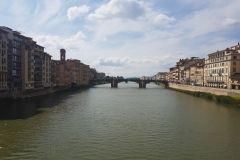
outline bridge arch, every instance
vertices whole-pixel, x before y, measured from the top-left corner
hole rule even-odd
[[[164,84],[166,88],[167,86],[168,88],[168,81],[158,80],[143,80],[136,78],[132,79],[107,79],[91,80],[90,79],[89,84],[91,87],[94,83],[99,82],[106,82],[111,83],[111,87],[113,88],[117,88],[118,87],[118,83],[125,82],[127,83],[128,81],[135,82],[139,84],[139,88],[146,88],[146,86],[147,84],[152,82]]]

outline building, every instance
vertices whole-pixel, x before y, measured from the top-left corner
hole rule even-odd
[[[90,69],[89,65],[88,65],[81,63],[80,68],[81,66],[80,70],[80,74],[81,78],[80,76],[81,80],[80,78],[81,85],[89,85],[90,75]]]
[[[33,53],[34,57],[34,88],[46,88],[51,87],[51,55],[50,55],[45,52],[44,51],[44,47],[43,47],[39,45],[35,44],[36,45],[33,45],[31,52]],[[27,75],[30,76],[32,75]]]
[[[97,72],[95,68],[90,68],[90,79],[96,79],[97,77]]]
[[[194,82],[191,79],[190,81],[191,74],[192,76],[196,73],[191,72],[191,67],[192,67],[196,66],[195,67],[200,64],[204,64],[202,63],[206,60],[202,59],[200,59],[196,57],[191,57],[190,59],[186,58],[187,59],[180,59],[179,62],[176,63],[177,73],[175,73],[175,81],[177,81],[183,84],[189,84]],[[191,81],[193,82],[190,82]]]
[[[168,73],[166,72],[158,72],[158,74],[156,76],[156,80],[162,80],[167,81],[168,79]]]
[[[219,51],[209,54],[207,59],[205,60],[204,77],[204,85],[210,87],[224,88],[235,89],[240,89],[240,80],[239,76],[240,72],[240,46],[238,42],[238,45]]]
[[[6,31],[1,28],[0,29],[0,91],[2,91],[3,89],[3,91],[8,89],[7,84],[8,67],[7,64],[8,52],[7,54],[8,50],[8,46],[7,48],[8,42],[8,32]],[[10,59],[11,61],[13,60],[11,59]]]
[[[96,79],[105,79],[106,76],[105,73],[101,72],[96,74]]]
[[[170,68],[170,70],[168,74],[168,80],[171,82],[177,82],[178,80],[178,68],[177,67],[174,67]]]
[[[45,52],[43,47],[39,45],[29,37],[23,36],[20,32],[12,30],[11,28],[1,26],[0,29],[1,54],[0,61],[1,59],[0,82],[1,88],[9,89],[14,90],[18,90],[23,92],[26,90],[32,90],[40,87],[42,88],[47,87],[51,87],[50,68],[51,56]]]
[[[62,89],[60,88],[65,88],[70,87],[71,83],[71,69],[66,67],[66,53],[65,49],[60,49],[60,60],[52,60],[51,67],[52,73],[51,71],[52,82],[52,86],[57,86],[55,87]]]
[[[72,59],[67,59],[66,61],[66,50],[64,49],[60,49],[60,60],[53,60],[51,66],[52,66],[51,71],[52,69],[52,85],[57,87],[64,88],[69,87],[72,85],[87,85],[89,84],[90,76],[90,68],[89,66],[82,63],[81,62],[80,60]]]
[[[80,85],[81,81],[80,73],[81,67],[80,69],[81,64],[80,60],[72,59],[68,59],[66,62],[66,67],[70,69],[71,75],[71,84]]]
[[[200,62],[202,61],[195,63],[195,64],[190,66],[188,70],[187,68],[187,72],[189,72],[185,74],[190,76],[189,77],[190,84],[202,86],[204,85],[204,61]]]

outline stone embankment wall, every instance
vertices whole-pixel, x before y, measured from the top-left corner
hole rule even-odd
[[[49,94],[54,92],[55,91],[51,88],[47,88],[49,89],[35,90],[37,91],[31,90],[27,92],[15,91],[10,90],[3,92],[5,93],[0,93],[0,99],[3,98],[11,98],[15,99],[20,98],[27,98],[39,96]]]
[[[202,92],[209,93],[217,95],[234,96],[239,96],[240,98],[240,90],[232,89],[228,89],[216,88],[206,87],[196,86],[186,85],[171,83],[169,83],[169,87],[172,88],[184,90],[196,92]]]
[[[0,99],[7,98],[11,98],[15,99],[20,98],[28,98],[40,96],[50,94],[54,92],[65,91],[71,89],[80,89],[90,87],[87,85],[73,86],[65,85],[67,86],[53,87],[47,88],[36,90],[28,90],[23,92],[15,90],[11,91],[13,90],[8,90],[4,92],[0,92]]]

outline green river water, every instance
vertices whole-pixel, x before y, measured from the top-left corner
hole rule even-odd
[[[62,93],[55,93],[50,95],[29,99],[0,103],[0,160],[7,160],[17,159],[26,160],[64,160],[73,159],[106,160],[110,159],[123,160],[127,159],[132,160],[152,160],[156,159],[171,160],[236,160],[240,159],[240,110],[239,108],[218,104],[214,102],[169,90],[154,84],[148,84],[146,89],[139,89],[137,84],[133,83],[120,83],[118,88],[111,88],[109,84],[96,86],[92,88],[78,91]]]

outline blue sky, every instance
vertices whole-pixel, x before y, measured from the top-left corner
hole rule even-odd
[[[111,73],[112,76],[123,76],[127,77],[138,76],[150,76],[162,71],[168,71],[180,58],[195,57],[206,58],[207,55],[215,51],[224,49],[237,44],[240,40],[240,12],[239,8],[240,4],[239,0],[151,0],[67,0],[7,0],[0,0],[0,25],[9,27],[15,30],[20,31],[26,36],[31,37],[41,45],[46,47],[45,51],[53,56],[53,59],[59,59],[59,49],[63,47],[67,52],[67,58],[79,59],[84,63],[96,68],[99,72]]]

